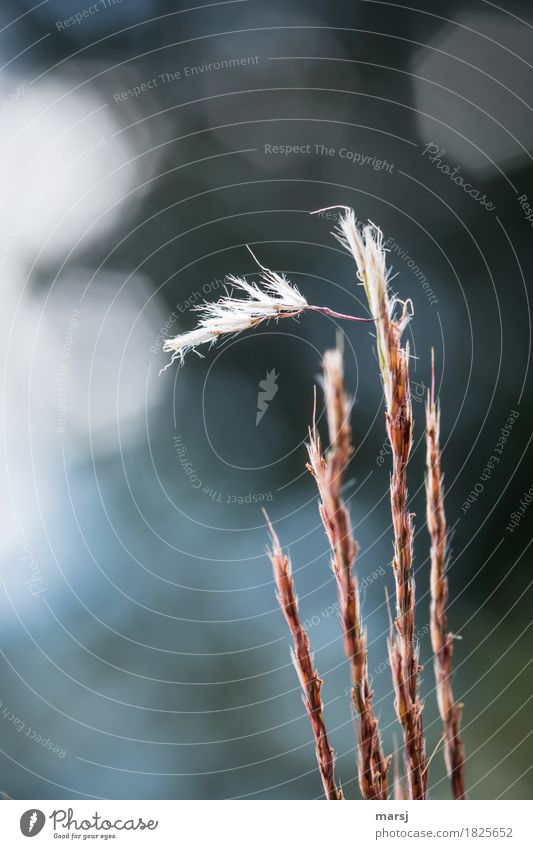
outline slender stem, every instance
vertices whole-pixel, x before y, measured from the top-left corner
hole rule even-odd
[[[413,422],[409,381],[409,346],[400,344],[402,333],[412,314],[409,302],[404,302],[398,315],[395,308],[399,301],[389,296],[388,277],[382,232],[373,225],[358,228],[354,213],[350,208],[340,219],[336,235],[343,246],[351,252],[357,265],[358,275],[367,296],[370,311],[375,321],[377,350],[386,406],[386,427],[391,447],[392,465],[390,484],[390,496],[394,535],[394,555],[392,563],[396,594],[396,613],[389,637],[389,654],[397,715],[403,730],[409,793],[410,799],[425,799],[427,794],[427,761],[422,719],[422,705],[419,693],[419,651],[415,636],[415,586],[413,574],[413,539],[412,518],[408,506],[407,470],[412,444]]]
[[[316,408],[314,412],[308,447],[309,460],[308,467],[316,482],[320,497],[320,515],[331,547],[333,572],[336,579],[341,627],[343,635],[345,652],[350,664],[353,706],[357,716],[358,734],[358,776],[361,793],[365,799],[387,800],[387,776],[390,760],[383,752],[378,721],[373,706],[373,694],[369,678],[366,634],[362,622],[359,591],[355,569],[358,545],[353,536],[349,513],[342,499],[341,492],[346,469],[352,452],[350,418],[350,405],[346,396],[344,384],[342,350],[339,345],[335,350],[327,351],[323,357],[324,391],[331,447],[324,457],[316,425]]]
[[[366,323],[371,323],[375,320],[372,317],[368,318],[358,317],[338,312],[326,307],[310,305],[307,310],[321,313],[337,319]]]
[[[335,758],[333,750],[329,743],[324,720],[321,693],[322,682],[314,666],[311,654],[309,639],[301,620],[293,580],[290,560],[282,551],[279,540],[265,511],[263,510],[270,531],[272,546],[267,552],[272,564],[274,577],[277,589],[277,600],[289,627],[293,640],[292,658],[301,684],[304,702],[315,740],[317,761],[325,794],[328,800],[344,800],[344,795],[335,780]]]
[[[446,575],[447,531],[444,504],[439,437],[440,423],[440,411],[435,403],[434,380],[434,357],[432,351],[432,384],[426,407],[426,486],[427,522],[431,540],[430,558],[431,562],[431,593],[430,626],[436,682],[437,699],[445,737],[444,747],[445,761],[454,799],[466,799],[464,771],[464,750],[460,732],[460,725],[463,706],[454,700],[452,684],[452,668],[453,634],[447,632],[447,613],[448,583]]]

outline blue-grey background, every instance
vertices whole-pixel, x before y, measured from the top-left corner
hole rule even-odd
[[[264,549],[268,537],[260,508],[265,505],[291,555],[301,605],[324,684],[326,718],[346,795],[358,797],[347,669],[334,610],[335,592],[313,484],[305,470],[305,441],[322,351],[335,341],[336,323],[315,315],[266,326],[167,369],[161,340],[195,325],[194,304],[222,295],[225,274],[255,274],[248,243],[263,263],[288,274],[310,301],[362,316],[365,310],[352,263],[330,234],[335,217],[309,217],[312,209],[337,203],[352,205],[358,218],[380,224],[390,247],[394,290],[415,304],[410,336],[416,433],[409,488],[416,525],[417,627],[421,650],[428,750],[433,753],[440,736],[428,632],[428,547],[423,494],[423,402],[435,346],[449,524],[453,528],[449,620],[457,635],[455,692],[463,702],[467,781],[472,798],[527,798],[531,793],[531,515],[525,495],[531,486],[530,278],[533,255],[526,203],[532,203],[531,152],[533,148],[531,10],[527,2],[340,2],[257,0],[209,4],[140,0],[104,3],[4,1],[0,10],[1,109],[0,210],[2,418],[0,648],[0,789],[13,798],[307,798],[321,795],[310,734]],[[392,590],[392,541],[387,495],[389,464],[378,370],[369,326],[344,323],[347,382],[355,398],[352,419],[355,448],[346,492],[361,549],[358,563],[376,703],[388,752],[400,744],[386,662],[385,586]],[[279,390],[256,427],[258,384],[274,368]],[[445,799],[449,792],[440,751],[431,761],[430,796]],[[514,410],[502,452],[490,475],[483,472]],[[473,197],[449,177],[455,168],[472,187]],[[269,153],[274,145],[299,145],[297,154]],[[423,150],[434,144],[445,172]]]

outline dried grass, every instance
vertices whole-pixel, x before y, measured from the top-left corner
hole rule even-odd
[[[182,363],[188,351],[197,351],[198,346],[206,344],[213,345],[222,337],[235,335],[256,327],[266,321],[297,317],[306,312],[317,312],[339,319],[361,322],[366,322],[370,319],[351,316],[336,312],[327,307],[311,305],[300,292],[283,274],[279,274],[259,264],[260,271],[260,283],[250,283],[246,279],[230,275],[226,278],[228,287],[226,295],[215,302],[204,302],[192,309],[200,314],[198,325],[195,329],[166,340],[162,350],[172,353],[171,365],[178,357]],[[235,298],[235,293],[241,296]]]
[[[402,334],[412,314],[410,302],[401,302],[390,294],[382,232],[376,226],[369,225],[361,229],[357,226],[353,210],[347,209],[340,219],[336,234],[339,240],[353,255],[375,325],[378,357],[386,405],[386,428],[391,446],[392,468],[390,487],[391,510],[394,533],[394,555],[392,563],[396,594],[396,612],[388,643],[390,663],[395,693],[396,712],[403,729],[410,799],[425,799],[427,794],[427,760],[422,720],[422,705],[419,694],[419,650],[415,635],[415,587],[412,563],[413,534],[412,519],[408,505],[407,469],[412,443],[413,421],[409,377],[409,345],[401,346]]]
[[[265,512],[271,535],[271,548],[266,550],[272,565],[277,591],[277,599],[289,627],[293,641],[292,659],[300,681],[304,702],[315,740],[317,761],[325,794],[328,800],[344,800],[343,795],[335,780],[335,759],[333,750],[329,743],[324,720],[321,693],[322,682],[314,666],[311,654],[309,639],[301,620],[293,580],[290,560],[283,552],[278,538]]]
[[[463,705],[455,702],[452,685],[452,670],[453,634],[448,632],[446,611],[448,595],[448,583],[446,575],[447,555],[447,532],[444,505],[440,445],[440,410],[435,402],[434,359],[432,365],[432,384],[426,406],[426,489],[427,523],[431,541],[430,557],[431,563],[430,585],[431,589],[430,630],[433,652],[438,706],[444,729],[444,756],[454,799],[465,799],[464,758],[464,749],[460,733],[460,728]]]
[[[397,760],[394,765],[393,798],[425,799],[427,795],[428,767],[419,690],[419,651],[415,633],[415,585],[413,573],[413,526],[408,504],[407,471],[412,446],[413,422],[409,376],[409,344],[402,345],[402,335],[412,315],[412,305],[390,294],[382,232],[372,224],[359,229],[353,211],[345,206],[335,235],[354,257],[375,329],[378,357],[385,401],[385,419],[392,457],[390,499],[394,539],[393,571],[395,586],[395,615],[390,614],[389,655],[397,715],[403,731],[406,777],[401,780]],[[358,551],[349,515],[340,493],[351,452],[350,408],[345,391],[341,349],[326,352],[323,361],[325,398],[330,442],[329,450],[323,455],[314,417],[310,431],[308,467],[315,479],[321,499],[320,513],[332,552],[332,567],[336,582],[345,652],[350,662],[353,703],[358,722],[358,770],[360,789],[365,799],[387,799],[389,759],[383,755],[378,722],[374,713],[368,668],[366,637],[361,619],[360,602],[354,567]],[[444,726],[445,757],[455,799],[465,799],[463,747],[459,732],[462,706],[454,701],[451,681],[452,635],[447,633],[446,524],[444,516],[438,416],[433,385],[426,410],[427,467],[426,482],[428,528],[431,536],[431,636],[434,653],[439,709]],[[272,318],[293,317],[309,310],[352,321],[369,320],[334,312],[328,307],[311,306],[286,278],[262,266],[260,284],[250,284],[241,278],[228,278],[233,287],[246,297],[236,298],[231,293],[214,304],[200,305],[202,316],[198,329],[166,341],[164,348],[178,358],[204,342],[213,343],[222,335],[239,333]],[[293,639],[293,657],[315,741],[318,765],[327,800],[343,800],[343,794],[335,779],[335,757],[326,732],[321,695],[322,682],[314,666],[309,641],[300,617],[289,558],[283,554],[279,540],[267,517],[271,535],[270,556],[280,604]]]
[[[320,438],[317,431],[315,414],[310,428],[308,449],[309,459],[308,468],[316,481],[321,501],[320,514],[332,551],[331,565],[336,581],[345,652],[350,664],[352,684],[352,699],[358,722],[358,773],[360,790],[365,799],[383,800],[387,798],[387,774],[390,761],[383,753],[378,722],[373,707],[373,694],[369,681],[366,634],[362,626],[359,593],[354,568],[359,546],[353,536],[349,514],[341,495],[345,472],[352,452],[350,418],[351,408],[345,393],[342,351],[339,345],[336,350],[327,351],[323,357],[324,390],[329,432],[330,447],[325,456],[322,452]]]

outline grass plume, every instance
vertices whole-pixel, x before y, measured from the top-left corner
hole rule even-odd
[[[460,733],[461,718],[463,706],[455,702],[452,685],[453,634],[447,631],[447,614],[448,584],[446,575],[447,545],[447,531],[444,505],[440,445],[440,410],[435,402],[434,355],[432,351],[432,382],[426,405],[426,491],[427,523],[431,541],[430,555],[431,565],[430,585],[431,589],[430,629],[433,652],[438,706],[444,729],[444,753],[446,766],[454,799],[465,799],[464,758],[464,749]]]
[[[415,634],[415,587],[413,573],[413,537],[412,518],[408,508],[407,469],[412,444],[413,422],[409,377],[409,345],[402,346],[401,336],[412,314],[410,301],[402,302],[390,294],[382,231],[371,224],[359,229],[352,209],[345,209],[335,232],[337,239],[353,255],[375,325],[378,356],[386,407],[386,428],[391,446],[392,464],[390,496],[394,538],[394,555],[392,564],[395,582],[396,612],[389,639],[389,656],[395,693],[396,711],[403,730],[409,794],[411,799],[425,799],[427,795],[427,760],[422,720],[422,705],[419,694],[419,652]]]
[[[182,361],[189,351],[197,351],[198,346],[208,343],[212,345],[222,337],[234,335],[253,328],[266,321],[273,319],[294,318],[306,312],[318,312],[337,319],[365,322],[370,320],[335,312],[327,307],[311,305],[295,286],[283,275],[264,267],[256,260],[260,269],[259,283],[250,283],[245,278],[229,275],[227,279],[229,287],[226,295],[215,302],[204,302],[192,308],[201,315],[196,329],[165,340],[163,350],[172,354],[171,364],[177,357]]]
[[[267,552],[272,565],[277,592],[277,599],[289,627],[293,642],[292,659],[299,678],[303,694],[303,699],[312,729],[316,746],[316,755],[325,795],[328,800],[344,800],[344,795],[335,780],[335,759],[333,750],[329,743],[324,720],[321,693],[322,682],[314,666],[311,654],[309,639],[301,620],[292,575],[291,564],[288,556],[283,553],[279,540],[271,524],[264,510],[271,537],[271,547]]]
[[[352,452],[350,418],[350,405],[345,393],[342,350],[338,345],[335,350],[326,351],[323,358],[324,391],[329,433],[330,448],[324,456],[316,426],[316,415],[310,428],[308,449],[309,459],[308,468],[316,482],[320,497],[320,514],[330,545],[332,554],[331,565],[336,581],[345,652],[350,664],[352,684],[352,699],[358,722],[358,773],[360,789],[364,799],[383,800],[387,798],[387,776],[390,760],[383,755],[378,721],[373,708],[373,695],[369,680],[366,635],[362,625],[359,593],[354,568],[359,546],[353,536],[349,513],[342,499],[341,493],[346,468]]]

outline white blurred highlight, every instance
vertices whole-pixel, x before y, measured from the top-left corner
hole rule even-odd
[[[45,260],[52,260],[68,251],[81,239],[84,247],[110,230],[124,213],[123,197],[135,186],[136,168],[130,164],[135,152],[124,134],[113,138],[118,126],[109,107],[94,89],[82,88],[70,94],[63,80],[41,81],[32,86],[9,77],[3,80],[3,98],[13,95],[11,104],[3,112],[0,166],[0,264],[8,255],[31,262],[40,254]]]
[[[530,109],[519,98],[529,103],[530,68],[517,57],[529,58],[531,50],[531,32],[518,21],[498,13],[460,15],[456,25],[445,24],[431,44],[416,54],[410,70],[424,79],[413,79],[418,131],[424,143],[435,142],[446,149],[446,158],[481,176],[497,177],[496,169],[490,160],[506,170],[513,170],[524,165],[529,159],[527,151],[533,144],[533,123]],[[431,116],[448,125],[452,130],[426,116]],[[458,94],[447,93],[446,88]]]

